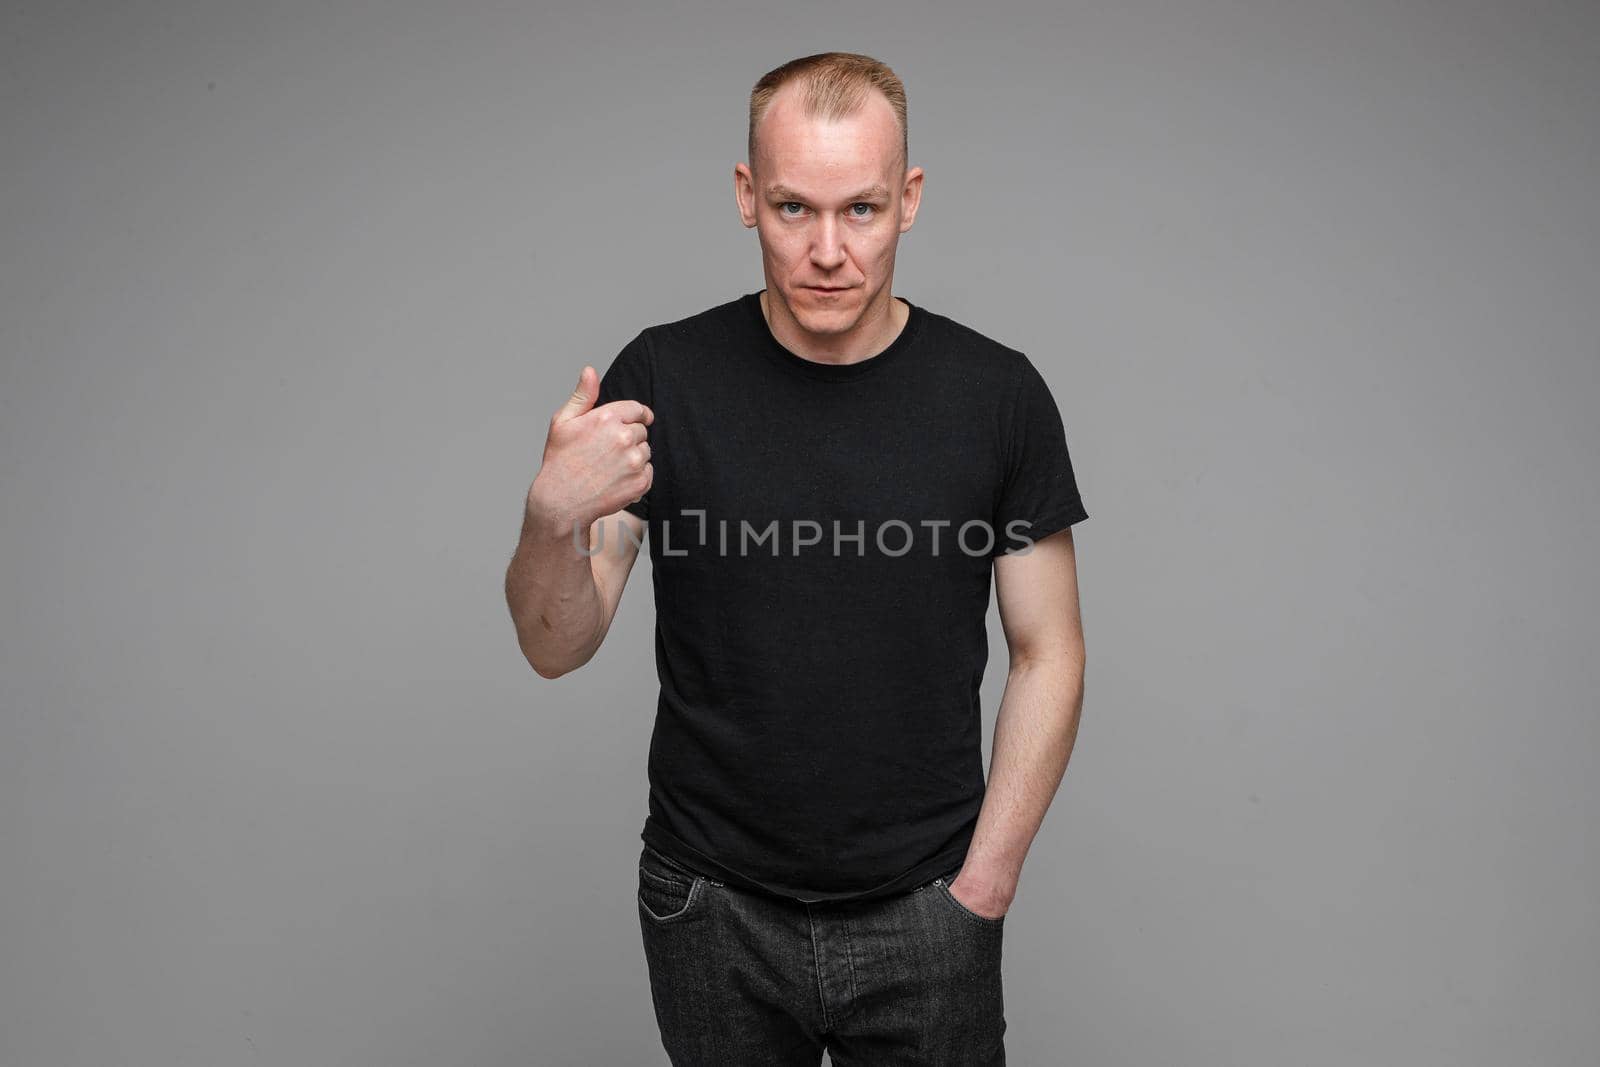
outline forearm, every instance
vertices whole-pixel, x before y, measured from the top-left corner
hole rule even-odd
[[[1075,741],[1083,697],[1083,656],[1064,654],[1047,658],[1017,661],[1010,670],[996,723],[987,792],[959,880],[973,898],[987,901],[996,911],[1003,911],[1013,900],[1025,857],[1060,784]]]
[[[505,578],[506,596],[522,652],[540,676],[555,678],[586,663],[598,646],[603,629],[604,609],[590,559],[574,542],[575,526],[542,519],[526,509],[521,535]],[[578,531],[586,546],[589,531]]]

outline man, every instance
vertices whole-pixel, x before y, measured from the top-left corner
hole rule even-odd
[[[684,319],[647,328],[624,347],[600,382],[586,365],[570,400],[552,417],[541,468],[528,493],[522,537],[506,578],[521,649],[540,676],[555,678],[588,662],[605,637],[647,528],[656,604],[655,656],[660,684],[648,765],[649,803],[639,867],[639,914],[657,1021],[673,1064],[740,1065],[848,1065],[1004,1063],[1001,934],[1024,859],[1062,776],[1076,735],[1084,664],[1071,525],[1085,518],[1055,400],[1027,356],[891,292],[898,237],[914,224],[923,172],[907,166],[904,87],[890,69],[865,55],[826,53],[795,60],[761,78],[750,97],[749,162],[733,169],[742,222],[758,231],[766,288]],[[986,787],[981,761],[979,687],[987,657],[986,617],[991,570],[1011,659]]]

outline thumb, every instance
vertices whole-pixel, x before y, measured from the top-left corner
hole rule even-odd
[[[585,365],[581,371],[577,386],[569,398],[556,413],[556,422],[565,421],[580,416],[591,409],[598,394],[599,381],[597,372],[590,365]]]

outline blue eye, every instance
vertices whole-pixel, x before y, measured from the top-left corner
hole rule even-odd
[[[789,212],[785,209],[791,206],[804,208],[799,202],[787,201],[777,205],[778,213],[789,217],[798,217],[799,212]],[[861,213],[852,213],[855,218],[867,218],[875,209],[874,205],[866,202],[855,202],[850,208],[862,207],[868,210]]]

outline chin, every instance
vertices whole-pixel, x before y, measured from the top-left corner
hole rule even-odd
[[[855,321],[855,309],[838,308],[834,309],[820,309],[807,307],[796,311],[795,316],[798,322],[810,332],[821,334],[843,331],[849,321]]]

